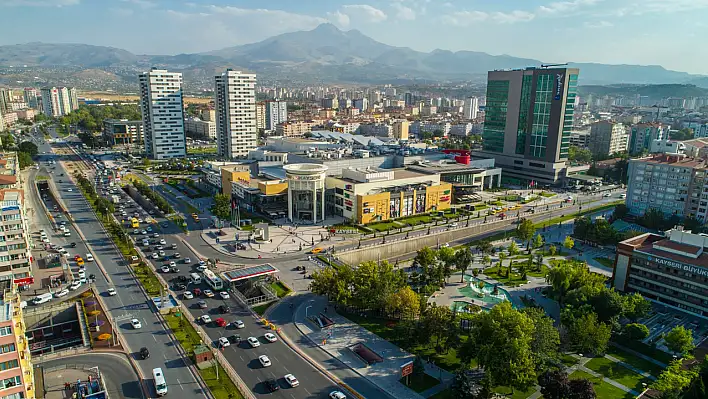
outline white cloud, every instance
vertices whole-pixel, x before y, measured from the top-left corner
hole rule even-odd
[[[350,19],[348,15],[343,13],[339,11],[336,11],[332,13],[327,13],[328,18],[341,27],[345,27],[344,28],[348,27],[350,23]]]
[[[583,25],[587,28],[593,28],[591,29],[598,28],[605,28],[615,26],[611,22],[603,20],[603,21],[592,22],[586,21]]]
[[[376,8],[369,5],[361,4],[356,4],[352,5],[346,5],[342,6],[342,13],[346,14],[350,17],[363,18],[370,22],[376,23],[381,22],[387,19],[387,15],[381,10]]]
[[[628,1],[620,4],[605,12],[604,15],[618,16],[633,15],[658,14],[681,13],[691,12],[697,10],[702,10],[708,8],[708,0],[672,0],[668,1],[662,0],[646,0],[642,2]]]
[[[130,16],[134,14],[134,10],[127,8],[109,8],[109,13],[116,16],[121,17],[126,17]]]
[[[457,11],[442,17],[442,22],[456,26],[468,26],[476,22],[481,22],[485,21],[489,18],[489,14],[479,11]]]
[[[593,5],[599,3],[604,0],[573,0],[571,1],[565,1],[549,3],[548,5],[542,6],[539,7],[539,12],[546,14],[566,14],[571,13],[575,11],[580,8]]]
[[[492,19],[499,23],[506,23],[527,22],[532,20],[535,18],[535,14],[528,12],[519,10],[515,10],[509,13],[497,12],[492,13],[491,16]]]
[[[397,18],[401,20],[415,20],[416,16],[416,15],[415,11],[411,8],[410,8],[398,3],[393,3],[392,8],[397,11]]]
[[[149,0],[122,0],[123,2],[132,4],[144,9],[153,8],[157,6],[157,3],[154,2]]]
[[[25,6],[48,7],[59,7],[77,5],[80,3],[80,0],[0,0],[0,6]]]

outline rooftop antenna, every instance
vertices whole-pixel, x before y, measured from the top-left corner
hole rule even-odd
[[[542,64],[541,67],[542,69],[546,69],[552,67],[564,66],[568,66],[568,63],[562,63],[560,64]]]

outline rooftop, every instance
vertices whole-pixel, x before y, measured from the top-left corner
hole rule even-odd
[[[234,282],[250,278],[268,275],[279,271],[273,266],[269,264],[265,264],[261,265],[248,267],[225,272],[221,275],[230,282]]]
[[[686,157],[681,154],[661,154],[663,155],[656,156],[652,158],[647,158],[633,159],[629,162],[643,162],[653,164],[662,165],[669,165],[685,167],[690,168],[701,168],[706,167],[706,161],[701,159],[692,158]]]

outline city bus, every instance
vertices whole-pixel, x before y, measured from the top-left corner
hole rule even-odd
[[[162,396],[166,395],[168,390],[165,378],[161,368],[153,368],[152,372],[154,380],[155,389],[158,396]]]
[[[134,229],[139,227],[139,222],[137,218],[132,218],[131,221],[131,227],[134,228]]]
[[[214,290],[220,290],[224,289],[224,287],[223,280],[210,270],[207,269],[203,271],[204,277],[208,285]]]

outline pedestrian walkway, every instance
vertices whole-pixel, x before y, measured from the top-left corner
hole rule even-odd
[[[298,329],[314,343],[323,349],[331,356],[339,360],[360,375],[398,399],[418,399],[428,397],[415,392],[399,382],[402,365],[414,360],[415,356],[405,351],[334,312],[331,309],[325,314],[336,323],[328,329],[321,329],[310,320],[306,319],[306,313],[310,316],[324,312],[326,303],[324,297],[304,303],[295,313],[295,323]],[[363,344],[384,360],[369,365],[349,348],[356,344]],[[425,365],[427,374],[444,382],[442,389],[452,380],[453,375],[431,363]],[[425,392],[432,396],[435,391]]]

